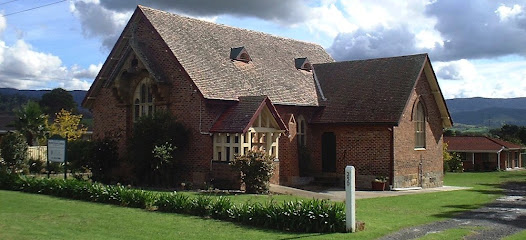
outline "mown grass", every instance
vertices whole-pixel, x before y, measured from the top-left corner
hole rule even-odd
[[[505,238],[502,239],[505,240],[522,240],[526,239],[526,230],[519,232],[513,235],[509,236]]]
[[[374,239],[403,228],[445,219],[464,211],[477,208],[496,199],[503,192],[499,187],[500,183],[508,181],[526,181],[526,171],[516,171],[512,172],[466,173],[448,173],[445,178],[445,185],[468,186],[473,188],[468,190],[422,194],[370,199],[357,200],[357,219],[366,223],[366,230],[350,235],[345,233],[327,234],[302,234],[273,231],[237,225],[232,223],[175,214],[167,214],[100,204],[66,200],[52,197],[5,191],[0,191],[0,239],[62,239],[66,238],[83,239],[94,239],[98,238],[111,239],[175,239],[286,239],[295,238],[318,239],[342,239],[351,237],[359,239]],[[230,196],[235,202],[252,201],[267,201],[268,196],[236,195]],[[272,196],[277,203],[297,198],[290,196]]]

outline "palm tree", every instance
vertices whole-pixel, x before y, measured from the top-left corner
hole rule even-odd
[[[15,112],[17,118],[14,124],[17,130],[25,136],[28,145],[33,146],[33,141],[37,138],[42,138],[47,130],[48,115],[44,114],[41,109],[39,104],[37,102],[29,101]]]

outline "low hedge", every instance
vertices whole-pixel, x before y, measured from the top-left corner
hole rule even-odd
[[[247,202],[236,206],[229,198],[203,196],[191,197],[173,192],[169,193],[155,193],[148,191],[140,190],[118,185],[106,185],[73,179],[42,179],[22,177],[0,171],[0,189],[11,190],[43,194],[72,199],[112,204],[158,211],[194,215],[235,222],[254,226],[288,231],[303,232],[345,232],[345,206],[341,203],[334,203],[324,200],[311,200],[303,201],[299,200],[277,204],[271,201],[264,204]]]

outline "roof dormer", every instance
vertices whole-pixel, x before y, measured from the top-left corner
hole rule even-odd
[[[295,58],[295,65],[296,69],[302,69],[300,70],[310,71],[312,70],[312,66],[307,57],[303,57],[305,58]]]
[[[250,62],[251,60],[250,56],[249,56],[248,52],[244,46],[240,47],[234,48],[231,48],[230,59],[233,60],[242,61],[246,63]]]

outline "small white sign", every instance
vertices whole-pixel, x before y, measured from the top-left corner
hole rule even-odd
[[[66,140],[64,139],[48,139],[48,160],[52,162],[65,162],[66,146]]]
[[[346,166],[345,171],[345,181],[346,199],[345,204],[346,202],[346,230],[349,232],[356,232],[356,214],[355,216],[356,211],[355,198],[356,200],[355,193],[355,170],[354,166]]]

